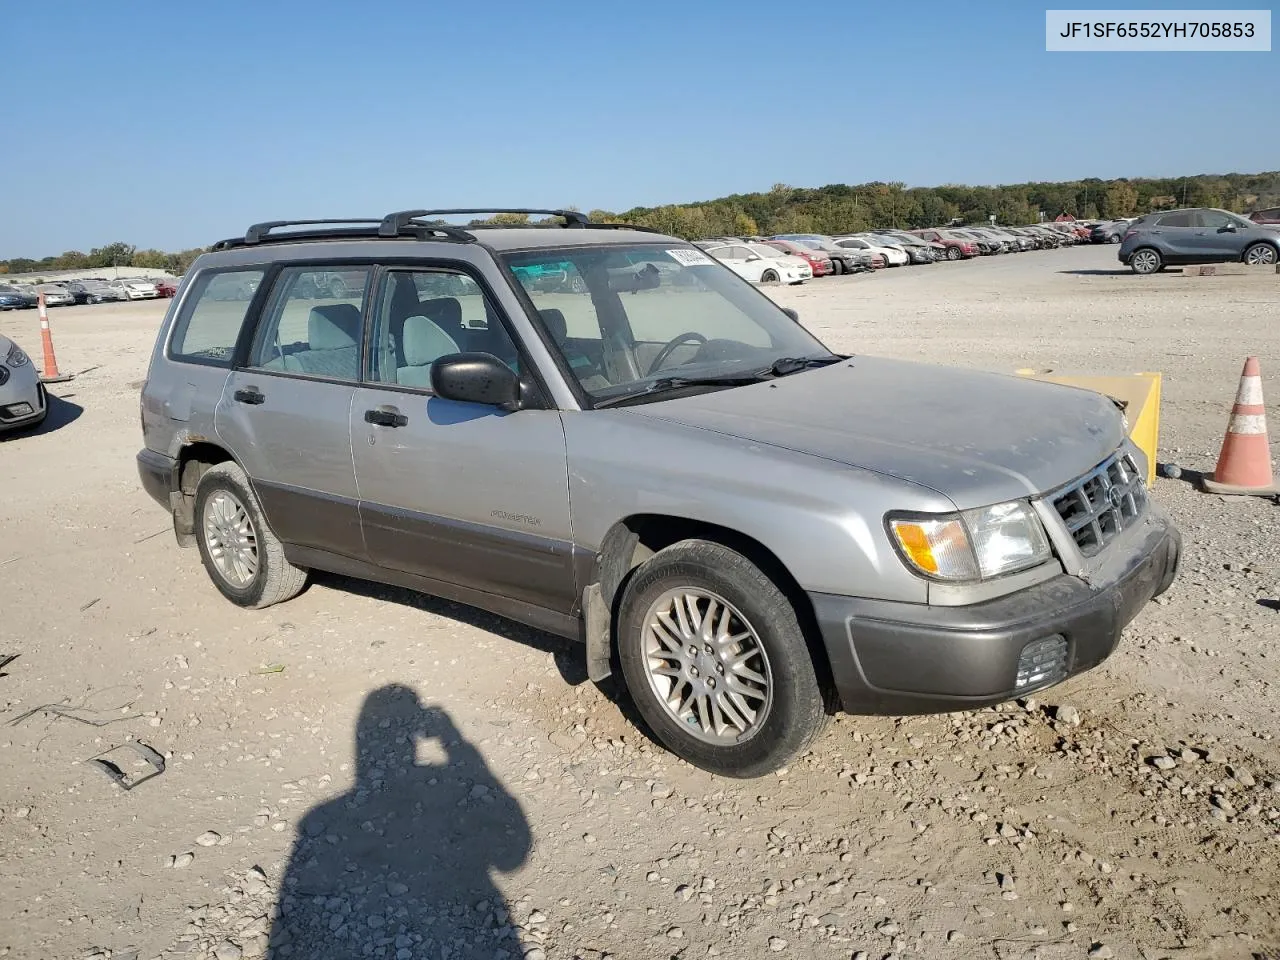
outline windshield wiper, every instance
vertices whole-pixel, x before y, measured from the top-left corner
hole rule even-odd
[[[845,358],[838,355],[832,355],[823,357],[793,358],[789,357],[777,359],[767,371],[776,377],[785,376],[803,370],[827,366],[838,362]]]
[[[619,405],[634,400],[687,387],[706,386],[720,386],[729,387],[747,385],[771,379],[773,375],[770,369],[745,373],[715,376],[671,376],[659,378],[645,385],[642,389],[595,401],[593,407],[597,409]]]

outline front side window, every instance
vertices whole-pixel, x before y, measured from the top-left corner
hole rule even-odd
[[[183,303],[182,310],[175,323],[169,346],[169,355],[171,359],[206,365],[227,367],[231,365],[234,349],[253,298],[264,276],[263,268],[211,272],[205,270],[195,280]],[[85,285],[86,290],[104,292],[112,289],[110,284]]]
[[[432,366],[443,357],[462,352],[486,352],[497,356],[519,373],[518,351],[489,300],[473,278],[461,272],[444,269],[420,270],[405,269],[386,272],[376,303],[369,356],[369,379],[377,383],[430,390]]]
[[[363,320],[362,307],[372,269],[368,267],[305,267],[286,267],[277,277],[256,335],[248,366],[252,368],[348,381],[359,380]]]
[[[538,310],[552,338],[584,390],[597,402],[647,392],[661,378],[744,378],[761,373],[783,358],[835,359],[827,349],[772,302],[702,250],[692,246],[674,248],[652,245],[561,248],[511,253],[501,257]],[[530,279],[552,264],[581,279],[582,290],[542,288]]]

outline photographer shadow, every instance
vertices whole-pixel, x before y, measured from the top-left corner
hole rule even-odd
[[[508,924],[505,900],[492,880],[491,871],[509,872],[523,865],[531,849],[531,832],[521,807],[489,769],[479,751],[457,730],[445,710],[422,704],[411,688],[390,684],[371,693],[364,702],[356,728],[356,782],[349,792],[314,808],[303,818],[281,886],[270,942],[273,958],[333,960],[371,956],[491,958],[504,947],[519,955]],[[438,762],[419,764],[418,747],[424,741],[443,758]]]

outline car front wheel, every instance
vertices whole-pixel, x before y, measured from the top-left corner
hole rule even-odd
[[[1247,265],[1274,265],[1277,261],[1277,249],[1269,244],[1262,242],[1251,245],[1244,251],[1243,260]]]
[[[741,778],[757,777],[775,770],[812,743],[823,728],[826,712],[817,672],[794,608],[779,587],[748,558],[716,542],[687,539],[658,552],[635,571],[624,591],[618,618],[618,653],[623,675],[636,708],[657,739],[677,756],[712,773]]]
[[[224,596],[239,606],[260,609],[296,596],[305,587],[307,571],[294,565],[285,558],[282,544],[268,526],[247,476],[239,465],[233,462],[224,462],[208,469],[198,481],[195,503],[198,547],[207,573]]]
[[[1143,275],[1154,274],[1163,268],[1163,260],[1159,252],[1152,248],[1143,248],[1134,252],[1130,258],[1130,266],[1134,273]]]

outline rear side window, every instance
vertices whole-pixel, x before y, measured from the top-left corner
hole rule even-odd
[[[1183,212],[1170,214],[1161,217],[1158,223],[1159,227],[1192,227],[1194,214],[1191,212]]]
[[[369,267],[290,267],[281,271],[275,283],[249,359],[248,367],[323,378],[353,381],[360,380],[361,348],[363,337],[363,304],[371,273]]]
[[[237,340],[254,296],[264,277],[264,269],[254,269],[204,272],[196,279],[182,306],[182,311],[176,320],[170,342],[169,355],[172,359],[213,366],[229,367]]]

